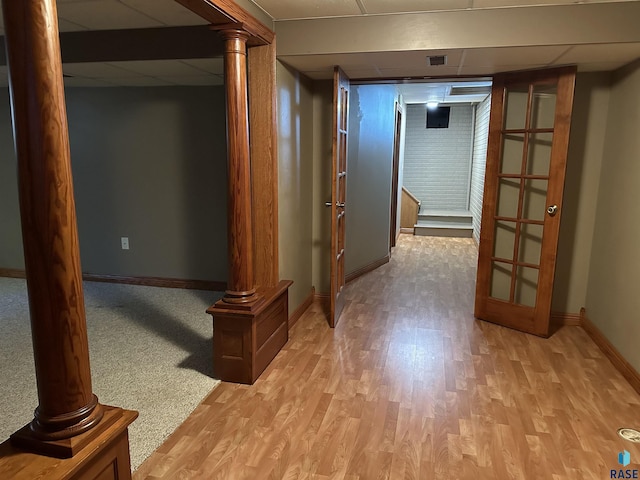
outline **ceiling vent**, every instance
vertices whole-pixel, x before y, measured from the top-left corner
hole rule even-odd
[[[427,56],[427,58],[429,66],[439,66],[446,65],[447,61],[447,56],[445,55],[440,55],[438,56]]]
[[[473,86],[457,87],[453,84],[448,95],[453,96],[458,96],[481,95],[488,95],[491,91],[491,86]]]

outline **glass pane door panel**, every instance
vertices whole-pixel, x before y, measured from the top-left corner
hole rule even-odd
[[[526,179],[524,187],[522,218],[532,220],[544,220],[544,216],[546,212],[547,180],[531,179]]]
[[[503,137],[503,142],[502,159],[500,172],[507,174],[521,174],[522,168],[522,163],[524,148],[524,134],[505,134]]]
[[[528,154],[526,173],[529,175],[540,175],[547,176],[549,173],[553,135],[553,133],[534,133],[529,135]]]
[[[516,222],[497,221],[496,225],[494,245],[494,257],[500,258],[508,260],[513,260],[515,242]]]
[[[519,304],[525,306],[534,307],[536,303],[536,299],[538,280],[538,270],[536,269],[521,266],[516,268],[515,296],[514,301]]]
[[[520,234],[518,256],[518,261],[521,262],[530,264],[539,265],[540,261],[542,241],[543,227],[542,225],[532,224],[521,224],[520,229]]]
[[[491,281],[490,296],[497,299],[506,301],[510,301],[510,294],[512,270],[513,266],[502,262],[492,261]]]
[[[528,95],[529,89],[528,85],[515,85],[508,88],[505,95],[504,116],[504,129],[508,130],[513,129],[524,129],[527,116]]]
[[[520,185],[520,179],[500,178],[498,185],[498,194],[496,214],[498,216],[512,218],[516,218],[518,209]]]
[[[535,85],[533,88],[532,107],[531,116],[531,128],[539,129],[544,128],[553,128],[554,126],[557,86],[555,85]]]

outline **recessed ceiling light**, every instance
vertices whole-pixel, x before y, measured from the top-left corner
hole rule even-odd
[[[429,103],[428,101],[426,105],[428,109],[436,109],[438,106],[439,105],[437,101],[430,101]]]

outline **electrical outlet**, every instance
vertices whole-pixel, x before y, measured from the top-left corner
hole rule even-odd
[[[127,237],[121,237],[121,248],[124,250],[129,250],[129,238]]]

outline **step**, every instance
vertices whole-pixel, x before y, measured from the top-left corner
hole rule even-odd
[[[457,226],[462,225],[466,225],[471,226],[473,222],[473,217],[469,211],[457,211],[435,210],[426,210],[419,213],[418,218],[418,225],[427,222],[434,225],[432,226],[442,226],[453,225]]]
[[[473,217],[469,211],[459,210],[424,210],[418,216],[418,220],[414,228],[415,235],[428,236],[455,237],[462,237],[467,238],[472,237],[473,231]]]
[[[414,235],[427,236],[450,237],[454,237],[471,238],[473,234],[473,227],[469,225],[455,225],[455,224],[446,226],[438,225],[432,225],[428,222],[420,222],[414,226]]]

